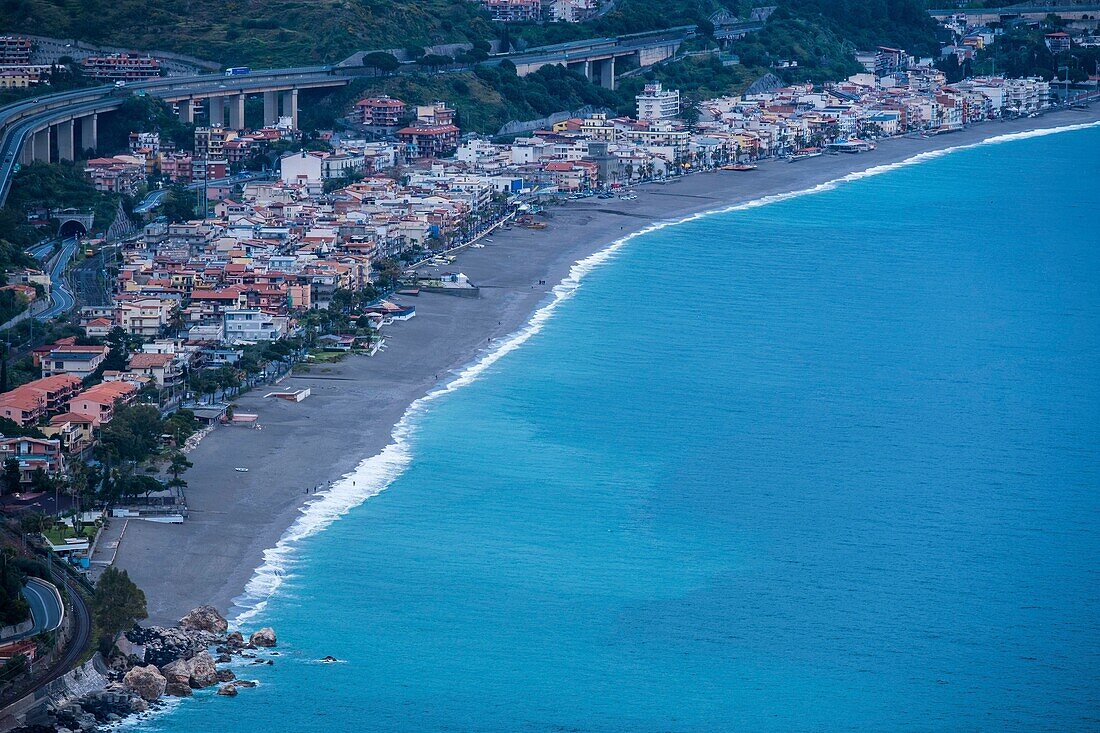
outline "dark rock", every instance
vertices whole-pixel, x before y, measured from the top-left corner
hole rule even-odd
[[[231,683],[222,686],[218,691],[216,695],[223,696],[230,696],[228,697],[236,696],[238,693],[237,687]]]
[[[231,670],[227,669],[217,670],[216,677],[219,682],[229,682],[235,680],[235,674]]]

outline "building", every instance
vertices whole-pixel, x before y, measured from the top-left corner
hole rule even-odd
[[[123,302],[118,305],[115,321],[128,334],[146,337],[153,337],[160,336],[167,327],[178,304],[175,300],[156,298],[144,298],[136,300]]]
[[[275,341],[285,336],[287,331],[287,318],[271,316],[258,309],[231,309],[224,312],[224,326],[225,340],[234,344],[238,343],[262,341]]]
[[[487,8],[491,16],[492,20],[500,22],[528,22],[541,20],[542,11],[542,0],[482,0],[483,6]]]
[[[106,358],[108,351],[108,346],[82,345],[57,346],[42,358],[42,372],[44,377],[62,374],[70,374],[83,380],[94,373]]]
[[[549,20],[558,22],[579,23],[592,17],[599,8],[597,0],[545,0],[546,15]]]
[[[146,164],[143,158],[131,155],[120,155],[109,158],[95,158],[87,161],[84,172],[95,188],[99,191],[127,194],[133,194],[145,180],[146,170]]]
[[[18,461],[20,472],[20,482],[25,484],[33,482],[35,473],[40,470],[48,476],[54,476],[61,473],[64,468],[61,443],[56,439],[41,439],[28,437],[0,438],[0,463],[12,459]]]
[[[879,47],[875,53],[874,62],[874,72],[876,76],[881,77],[886,76],[901,71],[905,71],[909,66],[909,57],[904,50],[885,47]]]
[[[1052,54],[1067,52],[1071,49],[1071,37],[1066,32],[1053,32],[1045,35],[1045,44]]]
[[[194,159],[202,159],[225,160],[224,144],[237,138],[237,132],[218,124],[207,127],[196,127],[194,135]]]
[[[191,154],[187,153],[169,153],[160,155],[159,164],[161,173],[171,181],[177,183],[188,183],[192,182],[192,174],[193,160]]]
[[[139,391],[138,387],[130,382],[122,381],[112,381],[99,384],[81,392],[68,403],[69,411],[89,419],[95,427],[109,422],[113,417],[117,407],[124,405],[132,401]]]
[[[0,88],[10,89],[15,88],[23,88],[49,81],[50,66],[38,65],[28,66],[0,66]]]
[[[183,371],[174,354],[164,353],[134,353],[128,363],[128,371],[135,374],[152,378],[159,387],[171,387],[181,385],[183,378]]]
[[[460,134],[459,128],[450,123],[440,125],[419,125],[403,128],[397,132],[397,137],[405,146],[407,157],[413,158],[424,157],[436,158],[449,156],[454,153],[458,146]]]
[[[356,105],[359,123],[366,126],[389,127],[397,127],[407,108],[405,103],[401,100],[385,96],[361,99]]]
[[[14,65],[22,66],[29,65],[31,60],[32,43],[29,38],[14,36],[0,36],[0,65]]]
[[[158,77],[162,74],[159,61],[151,57],[137,56],[123,53],[100,56],[89,56],[81,61],[85,75],[94,78],[115,81],[135,81]]]
[[[440,126],[453,125],[455,117],[455,110],[446,106],[444,102],[438,101],[429,105],[419,105],[416,110],[417,118],[417,124],[425,126]]]
[[[638,115],[638,120],[659,120],[675,118],[680,114],[680,90],[664,90],[660,82],[654,82],[645,86],[642,93],[636,96]]]

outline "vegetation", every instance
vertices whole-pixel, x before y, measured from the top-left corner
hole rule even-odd
[[[781,68],[777,72],[791,81],[819,81],[838,79],[863,70],[853,57],[856,50],[872,50],[881,45],[903,48],[912,54],[933,56],[938,52],[937,27],[920,0],[783,0],[761,31],[736,43],[734,49],[741,56],[741,62],[750,66],[771,67],[782,61],[793,61],[798,65]]]
[[[14,561],[14,552],[5,547],[0,553],[0,626],[6,626],[19,623],[29,618],[30,612],[26,599],[22,596],[21,591],[26,575],[23,571]]]
[[[52,36],[128,47],[171,50],[231,65],[279,67],[305,63],[324,63],[340,60],[359,50],[469,41],[493,37],[495,30],[486,12],[474,3],[463,0],[323,0],[312,2],[297,0],[237,3],[181,3],[170,0],[90,0],[78,3],[58,3],[47,0],[0,0],[0,32],[29,32],[33,29],[49,29]]]
[[[101,117],[98,139],[99,151],[105,154],[115,154],[128,149],[130,132],[143,131],[159,131],[162,140],[175,142],[177,149],[191,149],[194,142],[194,125],[181,122],[178,116],[167,103],[149,96],[133,96],[124,101],[115,113]]]
[[[48,211],[67,208],[89,209],[95,212],[95,227],[105,229],[115,218],[120,195],[97,191],[83,174],[83,169],[72,162],[52,163],[35,162],[22,168],[15,174],[5,207],[0,210],[0,234],[12,245],[20,249],[25,248],[56,232],[56,222],[37,217],[32,224],[28,215],[37,212],[45,216]],[[0,258],[5,255],[0,246]]]
[[[91,605],[94,621],[101,634],[113,638],[122,632],[132,628],[135,623],[148,617],[145,594],[130,579],[127,572],[113,567],[108,567],[102,574],[97,582]]]
[[[1013,77],[1038,76],[1047,79],[1055,78],[1062,80],[1068,77],[1071,82],[1083,81],[1100,66],[1100,49],[1075,47],[1071,51],[1058,54],[1052,53],[1045,43],[1045,34],[1064,29],[1065,23],[1055,16],[1050,16],[1037,27],[1030,27],[1023,25],[1006,27],[1003,34],[997,37],[996,41],[979,52],[977,59],[960,64],[958,59],[952,56],[942,60],[938,65],[945,73],[950,81],[956,81],[967,76],[979,74],[1001,74]]]

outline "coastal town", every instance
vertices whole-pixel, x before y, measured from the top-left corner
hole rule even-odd
[[[146,616],[144,596],[115,565],[128,523],[181,526],[192,520],[188,478],[198,446],[230,433],[260,440],[268,404],[287,411],[316,396],[304,378],[353,361],[369,373],[423,309],[444,299],[478,299],[483,285],[464,268],[465,256],[494,246],[494,238],[521,235],[531,248],[556,242],[562,212],[612,207],[619,216],[647,217],[638,194],[705,175],[714,189],[733,183],[751,190],[762,169],[789,165],[791,171],[850,156],[857,161],[899,139],[946,146],[954,136],[985,124],[1036,121],[1050,113],[1085,112],[1097,96],[1097,74],[1083,82],[976,72],[981,50],[995,45],[1005,29],[961,10],[939,20],[950,36],[937,59],[882,45],[853,55],[863,71],[821,82],[792,79],[790,60],[778,61],[735,93],[704,98],[648,77],[633,99],[633,114],[598,106],[552,114],[501,136],[466,130],[454,100],[369,92],[344,101],[337,126],[303,130],[304,95],[264,90],[261,114],[245,113],[245,95],[159,102],[159,111],[179,129],[155,123],[125,130],[125,149],[95,147],[96,121],[76,147],[72,120],[4,162],[27,171],[66,162],[100,208],[60,207],[39,199],[21,215],[43,235],[8,270],[0,290],[5,355],[0,380],[0,503],[10,555],[23,568],[0,617],[0,693],[8,704],[25,696],[39,670],[53,682],[74,668],[97,677],[116,697],[95,693],[82,710],[54,709],[52,718],[86,731],[161,699],[216,685],[225,697],[250,686],[214,664],[262,663],[275,638],[268,628],[246,641],[213,608],[200,609],[181,621],[181,629],[130,630]],[[77,59],[85,75],[122,96],[138,85],[194,72],[187,58],[85,50]],[[49,91],[58,63],[33,63],[49,44],[35,36],[0,36],[0,89]],[[494,23],[583,23],[608,11],[597,0],[482,0]],[[135,610],[113,627],[74,614],[72,595],[88,596],[91,612],[129,597]],[[1096,36],[1077,27],[1043,34],[1052,54],[1095,46]],[[716,15],[711,25],[735,38],[767,20],[771,10],[757,7],[747,18]],[[248,66],[217,70],[228,80],[256,75]],[[716,46],[704,55],[732,64],[727,46]],[[242,454],[234,480],[245,481],[252,469]],[[539,277],[527,285],[542,292],[554,285]],[[319,484],[292,488],[295,496],[324,488]],[[54,56],[74,49],[57,41]],[[90,661],[94,625],[98,655]],[[81,654],[71,649],[83,633]]]

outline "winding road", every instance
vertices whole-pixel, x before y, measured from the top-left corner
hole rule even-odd
[[[34,623],[31,629],[8,640],[9,641],[32,637],[38,634],[55,630],[59,628],[64,618],[64,607],[56,588],[51,584],[38,578],[28,577],[22,592],[30,607],[32,619]]]
[[[51,280],[50,306],[35,317],[39,320],[45,321],[68,312],[75,306],[76,301],[65,276],[65,271],[69,263],[75,254],[80,241],[74,237],[62,241],[60,251],[54,256],[49,272]],[[30,251],[37,257],[48,256],[49,248],[41,256],[37,251],[44,247],[52,248],[52,243],[45,245],[40,245]]]

